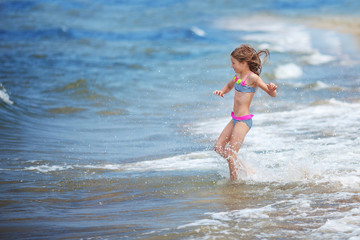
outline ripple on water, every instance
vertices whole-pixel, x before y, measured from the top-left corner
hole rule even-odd
[[[67,107],[60,107],[58,108],[52,108],[48,110],[49,113],[56,114],[71,114],[81,112],[87,109],[83,108]]]

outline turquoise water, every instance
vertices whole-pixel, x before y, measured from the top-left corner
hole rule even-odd
[[[250,3],[234,1],[65,1],[5,1],[0,2],[0,127],[1,237],[5,239],[241,239],[356,239],[360,237],[360,167],[359,163],[360,97],[360,64],[358,40],[350,34],[313,27],[312,21],[359,16],[360,8],[358,1],[254,1]],[[249,43],[258,49],[269,48],[271,59],[264,65],[262,79],[276,83],[279,87],[277,98],[273,99],[258,91],[251,107],[255,123],[238,155],[258,171],[255,176],[242,178],[238,183],[229,183],[227,163],[212,151],[213,144],[227,122],[232,108],[232,93],[222,99],[212,95],[213,90],[220,88],[234,76],[230,66],[229,52],[242,43]]]

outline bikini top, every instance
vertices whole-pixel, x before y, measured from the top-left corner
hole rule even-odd
[[[255,93],[256,91],[256,87],[251,87],[247,85],[246,86],[246,81],[248,77],[249,77],[251,73],[249,73],[243,81],[235,75],[235,77],[233,79],[235,83],[235,90],[239,91],[237,92]]]

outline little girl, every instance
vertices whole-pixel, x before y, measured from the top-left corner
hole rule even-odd
[[[224,86],[222,90],[216,90],[212,93],[222,97],[235,87],[233,112],[231,112],[232,119],[226,126],[220,135],[214,147],[215,151],[227,160],[229,165],[230,175],[230,180],[237,180],[239,177],[239,164],[241,165],[246,174],[255,173],[255,171],[248,167],[244,162],[237,158],[237,153],[242,145],[246,135],[252,126],[252,119],[253,115],[250,115],[249,109],[257,87],[259,87],[271,96],[276,97],[277,93],[276,91],[277,87],[274,83],[265,84],[259,75],[260,75],[262,67],[260,57],[263,53],[266,58],[270,54],[267,49],[259,51],[257,51],[248,45],[241,45],[231,53],[231,65],[235,73],[235,77]]]

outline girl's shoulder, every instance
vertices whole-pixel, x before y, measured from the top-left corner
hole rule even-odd
[[[252,72],[251,73],[248,78],[247,83],[250,86],[256,87],[258,83],[258,81],[262,78],[256,74]]]
[[[251,72],[248,78],[251,80],[256,80],[261,77],[259,76],[253,72]]]

